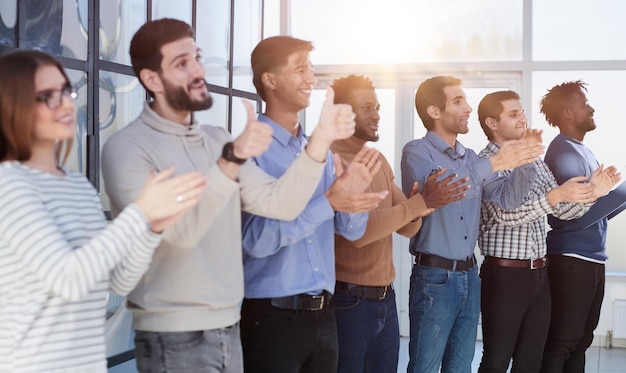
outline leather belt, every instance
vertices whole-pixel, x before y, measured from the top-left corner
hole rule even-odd
[[[294,310],[317,311],[322,310],[329,302],[332,296],[331,294],[325,291],[322,294],[318,295],[298,294],[298,295],[283,297],[271,298],[271,305],[278,308]]]
[[[392,285],[380,286],[365,286],[359,285],[338,281],[336,283],[336,290],[348,291],[351,295],[359,298],[363,298],[373,300],[384,300],[386,296],[392,288]]]
[[[416,264],[419,265],[438,268],[447,270],[452,271],[457,271],[461,272],[468,271],[473,268],[476,264],[476,259],[474,255],[463,260],[455,260],[449,259],[434,255],[423,253],[417,253],[415,261]]]
[[[485,263],[493,265],[502,267],[517,268],[538,269],[546,267],[548,261],[546,257],[535,259],[525,259],[521,260],[515,259],[509,259],[490,256],[485,256]]]

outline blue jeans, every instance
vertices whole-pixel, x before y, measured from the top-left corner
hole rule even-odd
[[[480,281],[476,267],[462,272],[418,265],[414,265],[411,276],[409,296],[409,307],[410,329],[408,373],[437,373],[441,367],[441,373],[456,373],[471,372],[471,365],[474,354],[480,308]]]
[[[138,371],[144,373],[166,372],[171,373],[183,372],[222,373],[243,373],[243,363],[240,339],[239,323],[222,329],[186,332],[157,332],[135,331],[135,352]]]
[[[399,349],[399,331],[395,292],[391,288],[383,300],[373,300],[355,297],[345,290],[336,290],[333,299],[338,335],[339,353],[338,373],[380,372],[397,372]]]

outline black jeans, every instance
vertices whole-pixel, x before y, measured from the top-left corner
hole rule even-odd
[[[496,372],[503,373],[507,371],[511,358],[513,358],[512,372],[536,372],[540,371],[544,345],[548,332],[550,317],[550,294],[548,268],[535,269],[519,268],[506,268],[485,263],[481,266],[481,304],[483,343],[484,351],[478,372]]]
[[[541,372],[552,372],[583,373],[585,366],[585,353],[593,340],[593,332],[599,321],[601,305],[604,296],[605,276],[605,265],[566,256],[551,255],[548,262],[552,299],[552,308],[550,329],[545,348]]]
[[[332,373],[337,371],[338,352],[337,331],[335,318],[332,306],[325,306],[322,310],[316,311],[295,310],[283,309],[272,306],[270,299],[244,299],[241,314],[241,337],[244,359],[244,373],[292,373],[296,372],[309,373]]]

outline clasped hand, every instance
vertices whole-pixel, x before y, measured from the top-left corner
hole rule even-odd
[[[373,192],[365,192],[370,184],[374,176],[380,170],[382,163],[378,160],[379,150],[364,147],[354,158],[350,164],[344,169],[343,163],[340,157],[335,154],[334,159],[336,179],[326,192],[326,196],[334,210],[349,213],[366,212],[376,208],[379,204],[387,195],[389,191]]]

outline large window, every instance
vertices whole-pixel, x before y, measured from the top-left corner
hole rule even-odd
[[[314,42],[316,49],[313,55],[315,64],[397,64],[404,63],[491,60],[504,61],[522,59],[522,0],[487,0],[475,1],[453,0],[434,1],[428,0],[388,0],[383,3],[378,0],[318,0],[314,1],[291,1],[290,34]]]
[[[537,61],[547,61],[622,60],[626,59],[626,47],[623,42],[626,38],[626,23],[622,20],[626,10],[626,2],[613,0],[543,0],[533,2],[533,59]]]

